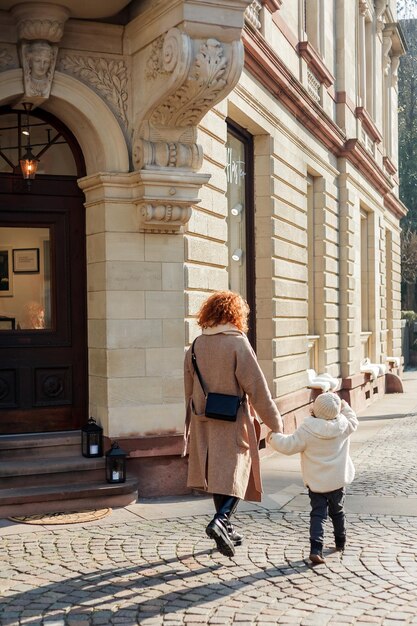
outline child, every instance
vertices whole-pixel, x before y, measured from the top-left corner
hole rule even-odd
[[[347,403],[334,393],[321,393],[314,402],[311,416],[306,418],[302,425],[291,435],[287,435],[270,432],[267,437],[269,444],[279,452],[289,455],[301,452],[301,467],[304,483],[308,487],[311,506],[310,521],[310,539],[311,549],[309,557],[313,564],[325,563],[322,553],[324,536],[324,522],[329,514],[333,523],[336,551],[344,551],[346,538],[344,503],[345,497],[345,486],[353,481],[355,470],[349,454],[349,436],[357,429],[358,423],[356,415]]]

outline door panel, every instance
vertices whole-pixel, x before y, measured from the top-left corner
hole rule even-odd
[[[0,294],[0,433],[36,432],[77,429],[87,418],[87,352],[86,331],[85,226],[83,198],[74,178],[68,177],[44,177],[34,181],[30,194],[25,188],[9,193],[16,177],[0,177],[0,255],[2,247],[11,249],[11,258],[3,264],[3,273],[8,270],[8,285],[13,284],[7,296]]]

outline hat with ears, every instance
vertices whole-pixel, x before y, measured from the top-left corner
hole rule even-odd
[[[341,410],[341,400],[337,394],[331,392],[321,393],[323,394],[318,395],[313,404],[314,415],[318,418],[329,420],[335,419]]]

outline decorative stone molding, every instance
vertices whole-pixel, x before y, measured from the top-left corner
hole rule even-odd
[[[376,18],[377,32],[380,36],[384,28],[384,19],[383,19],[385,12],[388,8],[389,4],[387,0],[376,0],[375,5],[375,12]]]
[[[391,58],[391,72],[392,86],[396,88],[398,84],[398,72],[400,61],[400,56],[398,55],[393,55]]]
[[[210,178],[196,173],[203,163],[203,150],[197,143],[197,125],[206,113],[233,89],[243,68],[243,47],[240,40],[223,42],[215,38],[193,37],[179,28],[172,28],[164,35],[160,36],[142,50],[139,64],[141,74],[136,80],[144,85],[143,96],[139,95],[139,113],[134,123],[136,130],[133,140],[132,156],[135,169],[140,170],[145,189],[143,199],[139,204],[140,230],[154,232],[180,232],[183,225],[189,220],[192,205],[198,200],[198,188]],[[181,185],[172,183],[172,175],[181,180]],[[244,9],[242,5],[242,26]],[[260,10],[261,4],[256,0]]]
[[[60,70],[77,78],[86,84],[99,94],[108,103],[126,128],[128,124],[127,111],[128,91],[127,87],[128,81],[128,67],[123,59],[108,58],[68,54],[60,58],[58,66]]]
[[[19,40],[44,40],[53,43],[57,43],[62,39],[65,22],[70,17],[70,11],[66,8],[57,4],[38,2],[37,3],[27,2],[15,6],[11,9],[11,13],[16,23]]]
[[[135,147],[134,158],[140,169],[145,168],[176,167],[196,171],[201,168],[203,161],[203,152],[201,146],[195,143],[188,144],[177,142],[151,142],[143,140]]]
[[[246,9],[245,14],[245,21],[248,26],[255,29],[259,30],[261,27],[261,22],[259,18],[259,15],[262,8],[262,4],[260,0],[253,0],[250,6]]]

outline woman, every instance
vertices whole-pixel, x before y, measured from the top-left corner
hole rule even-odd
[[[260,427],[254,410],[273,432],[282,432],[282,418],[272,398],[265,379],[246,335],[249,306],[239,294],[228,291],[220,291],[211,295],[203,304],[198,314],[197,322],[203,331],[186,354],[184,368],[186,418],[184,455],[189,451],[188,486],[212,493],[216,512],[205,533],[215,541],[220,552],[227,556],[234,556],[234,546],[242,543],[242,537],[234,531],[230,521],[240,499],[260,501],[262,490],[258,446]],[[237,396],[243,398],[238,410],[236,421],[223,421],[206,417],[205,412],[206,397],[192,363],[192,351],[193,347],[198,368],[206,391]]]

